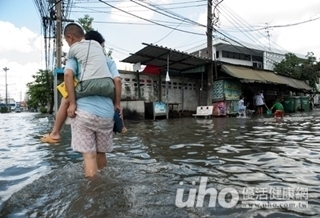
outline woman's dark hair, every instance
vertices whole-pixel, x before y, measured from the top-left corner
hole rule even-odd
[[[99,44],[103,44],[101,43],[105,42],[105,40],[101,34],[97,31],[92,30],[92,31],[87,32],[85,35],[85,39],[88,40],[94,40],[98,42]]]

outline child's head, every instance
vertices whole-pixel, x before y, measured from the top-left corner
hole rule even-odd
[[[243,96],[243,95],[240,95],[239,99],[240,98],[241,101],[244,97]]]
[[[97,31],[92,30],[92,31],[87,32],[85,35],[85,39],[88,40],[94,40],[96,41],[103,46],[104,46],[104,44],[105,40],[101,34]]]
[[[85,35],[85,39],[88,40],[93,40],[98,42],[102,47],[104,53],[106,56],[105,45],[105,40],[101,34],[97,31],[92,30],[92,31],[87,32]]]
[[[80,42],[84,37],[84,32],[82,28],[78,24],[74,23],[67,24],[64,30],[64,35],[65,39],[70,47],[72,45],[76,42]]]
[[[274,103],[281,103],[281,98],[279,97],[277,97]]]

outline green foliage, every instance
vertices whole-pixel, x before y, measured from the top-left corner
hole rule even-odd
[[[47,113],[47,108],[45,107],[41,107],[40,110],[41,113]]]
[[[92,21],[93,23],[94,18],[90,17],[87,13],[83,18],[80,18],[78,19],[78,23],[82,26],[85,31],[88,32],[94,30],[92,26]],[[109,50],[106,55],[110,58],[112,59],[112,49],[109,49]]]
[[[1,107],[0,109],[0,113],[8,113],[9,112],[7,107]]]
[[[289,53],[285,54],[285,59],[280,62],[281,63],[275,64],[275,66],[274,71],[281,74],[293,77],[299,79],[307,81],[309,81],[309,85],[315,89],[316,89],[316,84],[318,81],[318,77],[319,79],[318,73],[320,70],[320,62],[317,62],[313,52],[308,52],[305,59],[298,58],[295,54]]]
[[[90,17],[87,13],[83,18],[79,18],[78,21],[79,23],[83,28],[86,32],[88,32],[95,29],[92,28],[92,23],[94,19],[95,18]]]
[[[39,70],[36,74],[32,76],[34,79],[34,81],[27,84],[28,90],[27,94],[29,95],[29,99],[27,103],[28,107],[33,108],[38,108],[38,106],[44,107],[48,105],[49,103],[50,107],[49,113],[52,113],[53,103],[53,75],[51,71],[45,70]]]
[[[279,73],[294,77],[299,78],[300,78],[301,74],[300,69],[300,65],[302,64],[303,60],[298,58],[295,54],[290,53],[286,53],[288,54],[285,54],[285,59],[280,62],[279,64],[275,64],[275,66],[274,70]]]

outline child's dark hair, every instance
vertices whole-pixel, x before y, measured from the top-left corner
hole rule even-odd
[[[243,95],[241,95],[240,94],[239,99],[243,99]]]

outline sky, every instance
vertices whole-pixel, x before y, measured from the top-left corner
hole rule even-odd
[[[94,18],[93,28],[102,33],[106,40],[106,48],[113,50],[112,57],[116,62],[119,69],[125,69],[130,70],[132,66],[120,61],[143,48],[142,43],[151,43],[166,47],[188,52],[188,50],[206,44],[207,0],[106,0],[107,5],[97,0],[73,0],[69,19],[77,20],[87,14]],[[310,0],[303,2],[296,0],[223,0],[214,12],[214,16],[218,19],[215,28],[219,31],[213,34],[218,38],[226,38],[260,45],[262,49],[269,47],[304,55],[312,51],[316,57],[320,59],[320,0]],[[5,76],[4,67],[10,68],[7,72],[7,80],[9,97],[13,97],[17,101],[24,98],[24,94],[26,90],[26,83],[33,81],[32,76],[40,69],[45,69],[44,41],[42,24],[39,12],[34,0],[0,0],[0,96],[5,97]],[[64,42],[63,51],[68,52],[68,46]],[[218,0],[212,0],[215,4]]]

